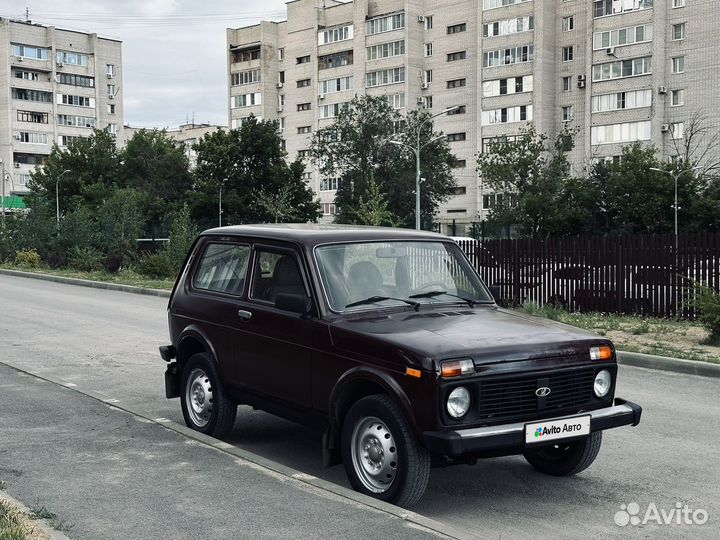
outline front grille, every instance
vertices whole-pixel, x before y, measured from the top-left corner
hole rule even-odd
[[[487,420],[502,419],[525,416],[557,410],[581,406],[593,399],[593,384],[595,372],[593,368],[577,370],[540,376],[528,376],[480,381],[477,411],[479,420]],[[538,397],[535,393],[537,389],[544,386],[549,387],[551,391],[547,397]]]

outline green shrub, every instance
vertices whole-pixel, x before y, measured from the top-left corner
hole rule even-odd
[[[176,273],[179,273],[187,255],[193,243],[199,232],[197,227],[192,220],[188,207],[184,206],[177,214],[172,221],[170,229],[170,240],[165,250]]]
[[[540,306],[534,302],[525,300],[520,308],[520,310],[529,315],[543,317],[560,322],[568,312],[562,308],[554,304],[547,304]]]
[[[144,254],[135,264],[135,270],[141,274],[150,277],[160,279],[174,278],[176,274],[169,256],[166,251]]]
[[[15,257],[15,264],[22,266],[33,268],[37,268],[41,266],[42,261],[40,256],[37,251],[33,249],[23,250],[16,252]]]
[[[720,294],[711,287],[705,284],[699,283],[695,283],[695,305],[699,312],[699,321],[710,333],[707,342],[709,344],[720,345]]]
[[[92,272],[102,270],[104,261],[104,255],[97,250],[91,247],[85,247],[73,246],[68,252],[67,258],[69,267],[75,270],[86,272]]]

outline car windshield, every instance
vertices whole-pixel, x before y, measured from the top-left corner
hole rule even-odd
[[[423,304],[444,302],[473,304],[494,302],[476,272],[469,264],[457,245],[449,242],[407,241],[384,241],[325,245],[316,247],[315,255],[328,302],[332,310],[338,312],[373,309],[379,307],[400,306],[417,308]]]

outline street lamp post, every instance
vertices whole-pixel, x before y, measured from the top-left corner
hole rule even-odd
[[[57,229],[59,230],[60,223],[59,200],[59,180],[67,173],[72,171],[69,170],[64,170],[56,179],[56,221]]]
[[[222,212],[223,214],[222,205],[222,193],[224,184],[227,180],[227,178],[224,179],[224,180],[220,182],[219,187],[218,210],[218,219],[219,227],[222,227]]]
[[[2,202],[1,200],[2,206],[2,221],[5,222],[5,177],[6,179],[5,172],[5,165],[4,160],[0,159],[0,163],[2,167],[2,174],[1,178],[2,186],[1,194]]]
[[[394,140],[387,141],[391,144],[405,147],[414,152],[416,159],[416,187],[415,194],[416,198],[415,203],[415,226],[416,230],[420,230],[420,194],[421,172],[420,151],[430,144],[442,138],[442,135],[434,138],[429,141],[424,145],[420,146],[420,139],[422,127],[428,122],[437,117],[447,113],[451,112],[460,108],[460,106],[454,106],[428,117],[417,125],[416,130],[415,145],[414,147],[400,141]]]
[[[653,167],[649,170],[666,174],[670,176],[674,179],[674,229],[675,249],[676,255],[678,248],[678,183],[679,177],[687,172],[691,172],[698,169],[703,168],[700,166],[696,166],[689,169],[675,169],[671,171]]]

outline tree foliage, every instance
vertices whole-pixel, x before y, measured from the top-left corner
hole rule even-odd
[[[373,220],[408,227],[413,226],[415,218],[415,155],[408,147],[415,148],[419,138],[420,146],[424,146],[420,156],[424,181],[421,187],[421,215],[423,223],[429,224],[441,203],[449,198],[456,185],[450,169],[456,160],[444,138],[430,142],[440,134],[433,131],[429,113],[425,111],[411,111],[405,118],[380,97],[360,96],[353,99],[347,107],[342,108],[333,124],[317,131],[312,138],[310,153],[324,178],[338,178],[338,188],[335,199],[337,210],[336,221],[343,223],[371,224]],[[385,208],[378,207],[379,198],[388,202]],[[390,141],[397,141],[403,145],[391,145]]]

